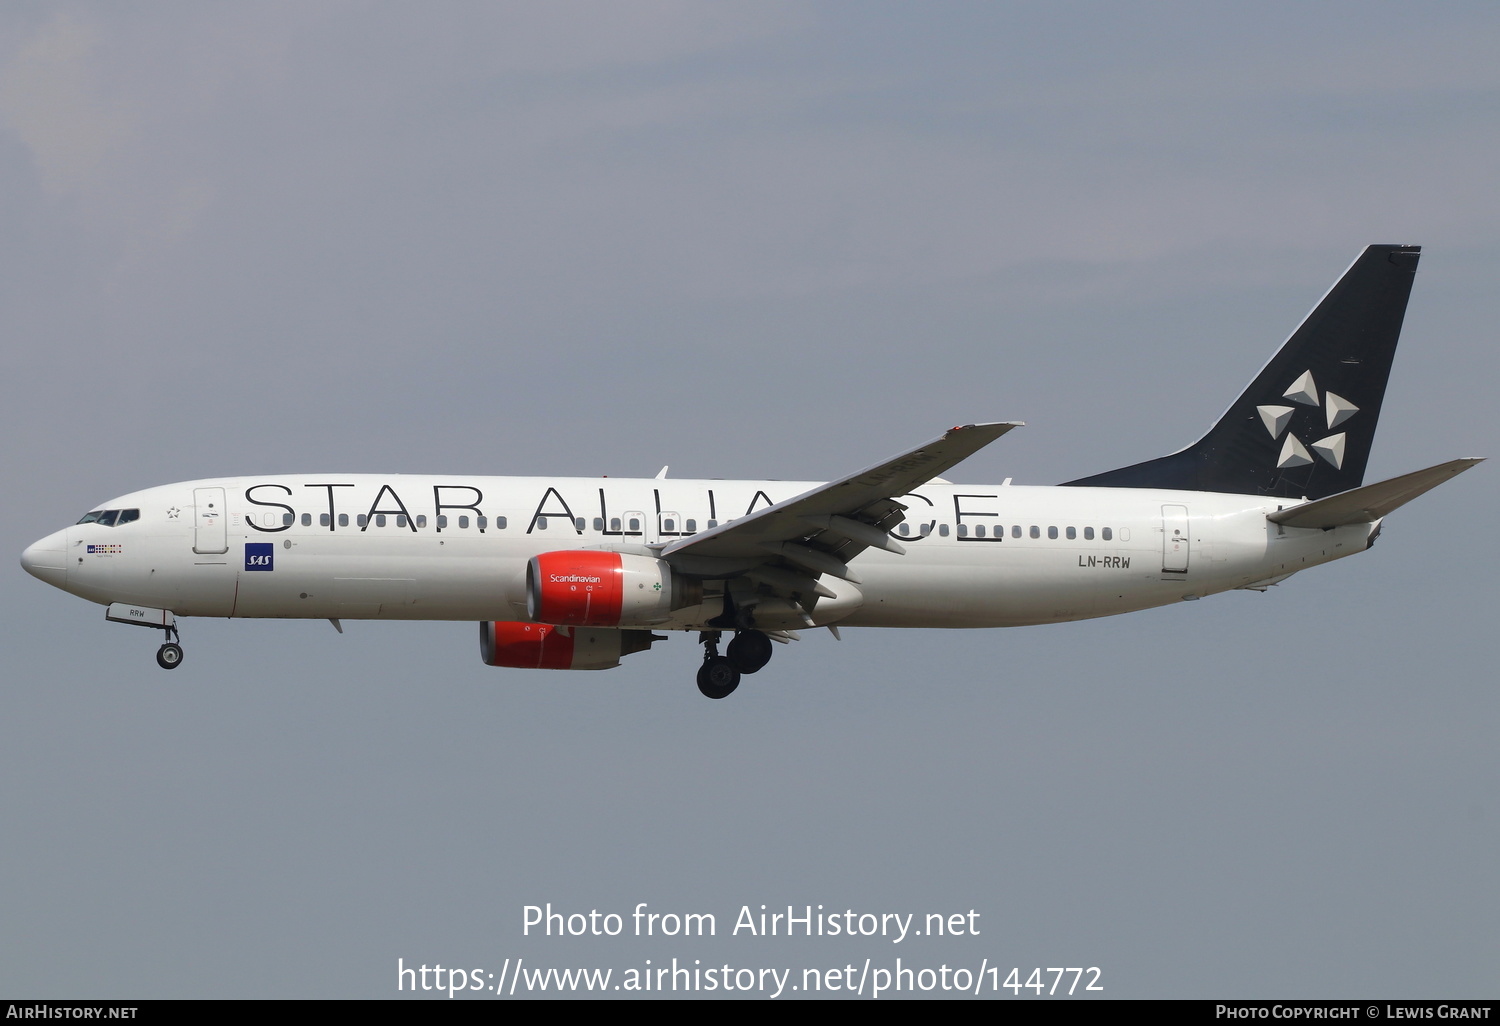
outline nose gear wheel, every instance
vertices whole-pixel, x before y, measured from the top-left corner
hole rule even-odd
[[[161,668],[169,670],[177,668],[185,657],[180,642],[180,634],[175,625],[163,628],[165,638],[164,642],[158,650],[156,656],[156,661]]]

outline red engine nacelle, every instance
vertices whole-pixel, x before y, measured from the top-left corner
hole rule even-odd
[[[648,626],[669,620],[673,604],[673,576],[670,568],[662,559],[600,550],[573,550],[544,553],[530,559],[527,570],[527,610],[532,619],[545,624],[598,627]]]
[[[654,641],[663,637],[644,630],[620,630],[556,626],[548,624],[481,621],[481,656],[486,665],[522,668],[590,670],[616,667],[623,656],[648,649]]]

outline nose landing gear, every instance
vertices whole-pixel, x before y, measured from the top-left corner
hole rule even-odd
[[[176,617],[170,610],[158,609],[119,602],[108,605],[105,614],[105,620],[164,630],[164,642],[158,650],[156,657],[159,666],[164,669],[175,669],[183,660],[183,650],[180,644],[180,635],[176,626]]]
[[[180,636],[175,625],[164,627],[165,641],[157,651],[156,660],[159,666],[164,669],[174,669],[181,664],[184,654],[180,642]]]

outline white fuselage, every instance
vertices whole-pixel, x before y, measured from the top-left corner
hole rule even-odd
[[[299,475],[205,480],[147,489],[110,501],[108,509],[139,509],[139,518],[119,526],[78,524],[37,543],[27,555],[63,564],[45,579],[69,592],[98,603],[125,602],[171,610],[180,616],[528,621],[525,587],[526,561],[541,552],[604,548],[651,556],[661,546],[815,488],[814,482],[432,477],[403,475]],[[1258,584],[1367,548],[1372,523],[1322,530],[1277,528],[1265,516],[1290,502],[1255,496],[1145,489],[928,484],[899,499],[909,510],[893,538],[907,551],[902,556],[870,547],[850,562],[860,579],[852,601],[828,602],[829,622],[850,626],[980,628],[1046,623],[1110,615]],[[700,629],[723,608],[710,581],[704,602],[678,609],[655,629]]]

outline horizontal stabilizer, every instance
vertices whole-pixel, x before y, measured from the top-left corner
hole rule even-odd
[[[1415,498],[1483,461],[1483,458],[1463,458],[1268,514],[1268,521],[1288,527],[1326,529],[1348,525],[1374,522]]]

